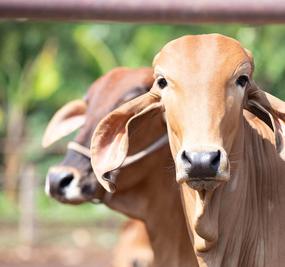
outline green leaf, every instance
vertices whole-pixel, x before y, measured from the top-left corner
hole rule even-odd
[[[34,63],[32,68],[33,70],[33,77],[34,81],[32,83],[33,87],[33,94],[34,92],[33,98],[36,100],[42,100],[47,98],[50,96],[58,89],[60,81],[60,77],[59,73],[57,69],[56,61],[57,55],[57,45],[55,41],[51,40],[46,44]]]
[[[78,26],[74,32],[74,38],[77,44],[84,50],[88,57],[92,56],[91,57],[92,60],[95,60],[100,69],[102,73],[109,71],[113,68],[119,65],[113,53],[109,48],[105,42],[100,38],[100,34],[96,35],[96,30],[87,26]]]

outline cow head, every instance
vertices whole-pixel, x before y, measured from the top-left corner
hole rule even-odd
[[[78,134],[73,142],[68,146],[68,150],[63,161],[59,164],[50,168],[46,180],[46,192],[61,202],[76,204],[96,198],[100,198],[104,192],[102,187],[95,178],[92,169],[89,154],[89,149],[91,137],[94,130],[100,119],[121,104],[144,93],[149,90],[153,81],[151,68],[130,69],[126,68],[116,68],[96,81],[90,88],[84,100],[75,100],[67,104],[58,111],[51,120],[45,132],[43,139],[43,146],[47,147],[63,137],[78,129],[80,129]]]
[[[153,88],[158,91],[165,109],[165,113],[172,153],[176,164],[176,178],[179,183],[185,182],[192,188],[203,194],[207,191],[212,191],[221,183],[229,180],[230,174],[229,156],[240,129],[241,114],[243,109],[242,105],[246,89],[249,85],[253,70],[253,63],[251,58],[238,42],[230,38],[214,34],[215,35],[186,36],[173,41],[167,44],[156,57],[154,61],[156,81]]]
[[[179,183],[186,183],[203,197],[206,192],[211,192],[221,184],[229,180],[231,167],[230,161],[233,150],[236,154],[242,147],[240,141],[244,139],[242,122],[244,109],[248,110],[268,125],[275,133],[275,143],[277,150],[281,150],[283,137],[282,126],[284,122],[284,105],[281,101],[259,90],[252,79],[254,65],[251,53],[242,47],[239,42],[231,38],[216,34],[185,36],[168,43],[154,59],[154,68],[155,82],[151,92],[156,92],[165,111],[165,115],[172,154],[176,164],[176,178]]]

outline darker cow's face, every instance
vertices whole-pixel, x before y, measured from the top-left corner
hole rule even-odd
[[[101,199],[104,193],[104,189],[98,182],[93,172],[88,154],[91,139],[93,132],[99,121],[111,111],[119,105],[148,91],[153,81],[151,68],[143,68],[134,70],[125,68],[117,68],[104,76],[94,83],[89,90],[85,101],[75,101],[68,104],[60,110],[57,113],[51,121],[46,131],[43,143],[47,146],[62,137],[68,134],[77,128],[81,128],[75,140],[76,144],[79,144],[80,148],[78,149],[73,148],[68,150],[64,160],[58,165],[51,167],[48,173],[46,183],[46,192],[61,202],[77,204],[96,198]],[[81,148],[83,149],[83,153],[80,152]]]
[[[49,170],[46,181],[46,192],[53,197],[59,201],[64,203],[79,204],[94,199],[100,199],[104,192],[103,188],[98,183],[96,177],[95,177],[91,168],[90,159],[76,151],[69,149],[66,154],[65,159],[58,165],[51,167]]]
[[[156,57],[154,63],[156,80],[152,89],[154,92],[159,90],[158,94],[161,96],[161,102],[165,109],[165,114],[172,153],[176,164],[177,178],[179,182],[186,182],[193,188],[199,191],[206,190],[212,190],[218,186],[220,182],[228,180],[230,168],[228,156],[235,140],[238,136],[244,94],[252,73],[252,63],[250,57],[237,41],[221,35],[212,34],[210,35],[186,36],[173,41],[167,44]]]

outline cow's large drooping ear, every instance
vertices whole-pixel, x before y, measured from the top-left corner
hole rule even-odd
[[[91,142],[91,160],[92,166],[98,180],[107,191],[111,192],[115,192],[115,183],[111,172],[119,168],[122,164],[127,156],[129,145],[129,135],[130,133],[129,128],[135,121],[137,126],[143,121],[149,119],[156,114],[162,112],[162,105],[158,96],[150,92],[149,92],[124,104],[105,117],[98,125],[93,134]]]
[[[275,135],[275,144],[277,149],[279,153],[283,152],[284,148],[285,140],[285,102],[265,92],[260,89],[252,82],[251,85],[247,92],[247,95],[245,99],[245,108],[254,114],[262,120],[274,131]]]
[[[87,105],[84,100],[75,100],[68,103],[58,110],[53,117],[49,123],[45,131],[42,141],[42,146],[45,148],[49,146],[58,140],[66,136],[82,126],[85,122],[86,118],[86,114]]]

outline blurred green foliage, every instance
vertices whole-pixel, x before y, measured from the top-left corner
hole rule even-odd
[[[256,67],[255,78],[262,87],[285,100],[285,92],[283,88],[285,81],[285,27],[274,25],[267,26],[213,25],[191,25],[187,26],[169,25],[100,24],[33,23],[6,22],[0,22],[0,128],[1,148],[5,140],[10,110],[16,107],[25,116],[25,124],[24,153],[27,163],[33,162],[36,166],[42,188],[44,179],[48,166],[59,161],[61,157],[45,154],[40,145],[41,138],[45,127],[54,112],[69,100],[82,97],[91,83],[103,74],[113,68],[120,65],[135,67],[151,65],[153,57],[165,43],[182,35],[218,32],[238,39],[247,48],[253,52]],[[63,206],[40,195],[38,199],[40,215],[44,217],[56,216],[64,213]],[[4,197],[0,196],[0,216],[11,216],[11,206],[5,204]],[[90,208],[83,207],[83,214],[94,215]],[[3,154],[0,154],[0,176],[3,168]],[[79,217],[74,208],[66,208],[67,213],[72,210],[75,217]]]

